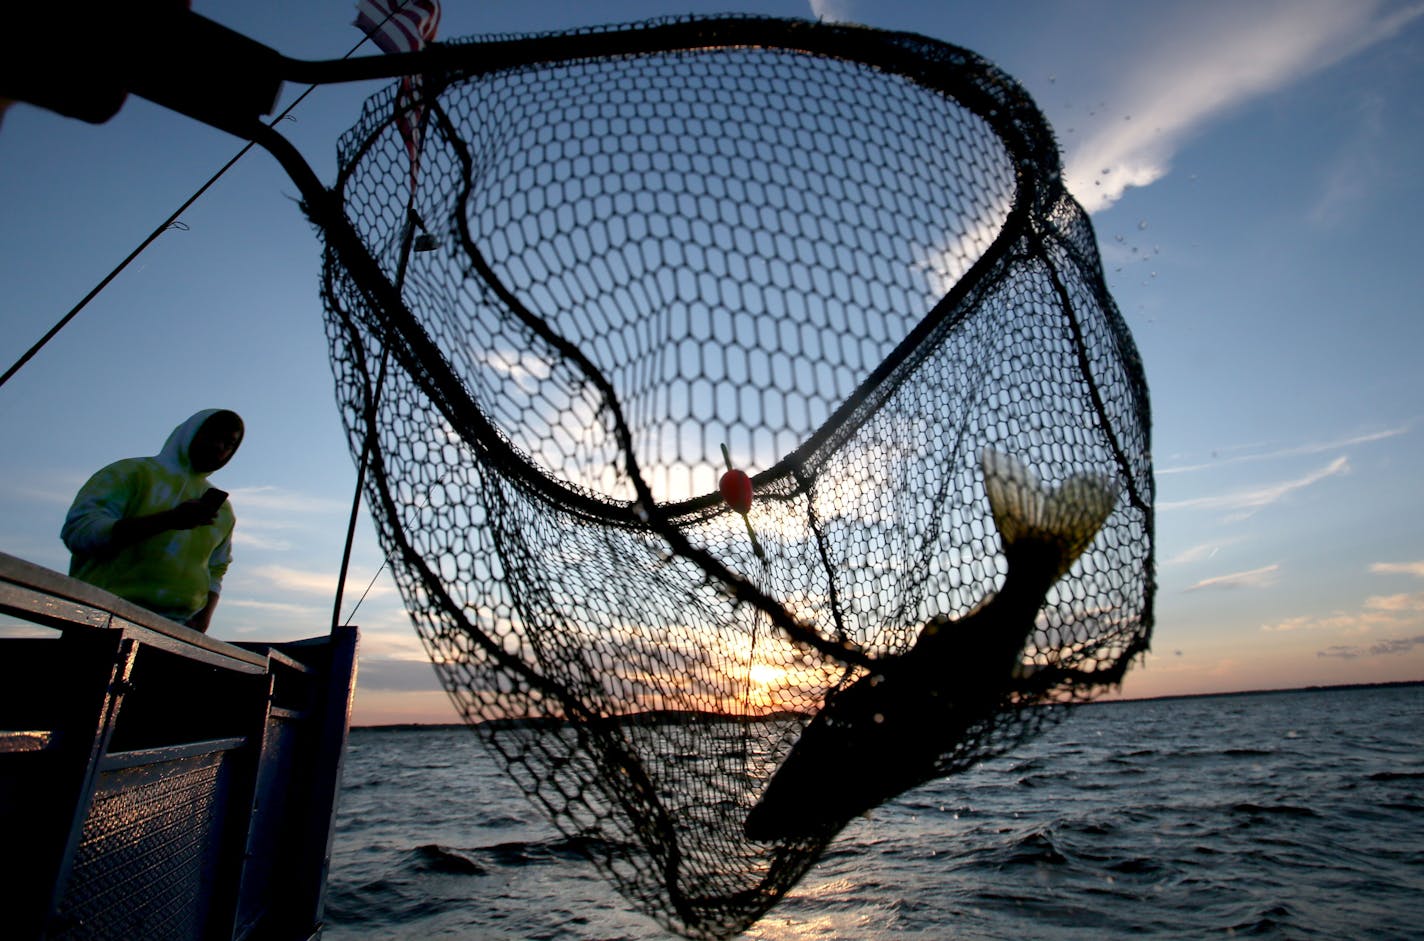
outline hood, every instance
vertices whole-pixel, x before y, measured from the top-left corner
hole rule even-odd
[[[201,410],[188,418],[171,432],[156,459],[166,467],[187,474],[195,473],[189,460],[189,448],[198,431],[208,419],[217,414],[231,410],[214,408]]]

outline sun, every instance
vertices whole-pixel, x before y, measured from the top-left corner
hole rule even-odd
[[[781,679],[786,671],[782,668],[763,663],[757,663],[749,667],[748,678],[753,682],[763,686],[769,686]]]

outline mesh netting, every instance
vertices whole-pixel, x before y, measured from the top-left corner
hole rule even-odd
[[[426,124],[414,197],[407,148],[394,119],[396,88],[375,96],[341,146],[337,197],[373,265],[328,228],[326,287],[335,374],[354,449],[372,449],[366,494],[408,608],[452,698],[519,785],[641,908],[690,937],[728,937],[749,925],[796,882],[850,816],[920,780],[966,768],[1033,733],[1065,703],[1114,685],[1150,635],[1152,522],[1146,390],[1134,346],[1105,288],[1088,219],[1061,186],[1057,150],[1041,117],[1018,85],[971,53],[923,38],[834,25],[736,19],[678,21],[465,47],[470,66],[425,76]],[[959,718],[931,734],[916,772],[856,803],[836,804],[847,766],[806,782],[826,810],[799,831],[749,837],[746,820],[817,714],[901,662],[931,624],[947,671],[934,695]],[[1008,662],[988,664],[974,608],[1003,587],[1011,564],[985,488],[991,461],[1012,465],[1024,487],[1108,494],[1107,518],[1065,577],[1038,588],[1010,633]],[[726,444],[731,463],[753,475],[756,496],[745,519],[718,494]],[[409,253],[413,233],[438,247]]]

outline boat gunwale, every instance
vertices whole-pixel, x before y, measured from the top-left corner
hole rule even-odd
[[[32,623],[62,631],[69,629],[123,630],[146,645],[247,673],[264,673],[268,668],[268,656],[220,640],[166,618],[99,588],[0,551],[0,612]]]

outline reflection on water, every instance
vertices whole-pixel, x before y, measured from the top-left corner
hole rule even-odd
[[[1015,754],[913,792],[850,825],[800,885],[743,936],[754,941],[929,939],[1092,941],[1106,937],[1163,939],[1239,935],[1350,940],[1411,938],[1424,918],[1424,854],[1418,840],[1424,818],[1424,686],[1090,705]],[[652,941],[670,936],[634,911],[580,856],[578,844],[554,834],[463,728],[416,731],[354,731],[351,741],[330,884],[327,941],[432,938]],[[705,767],[710,795],[727,768]],[[677,748],[674,737],[656,747]]]

